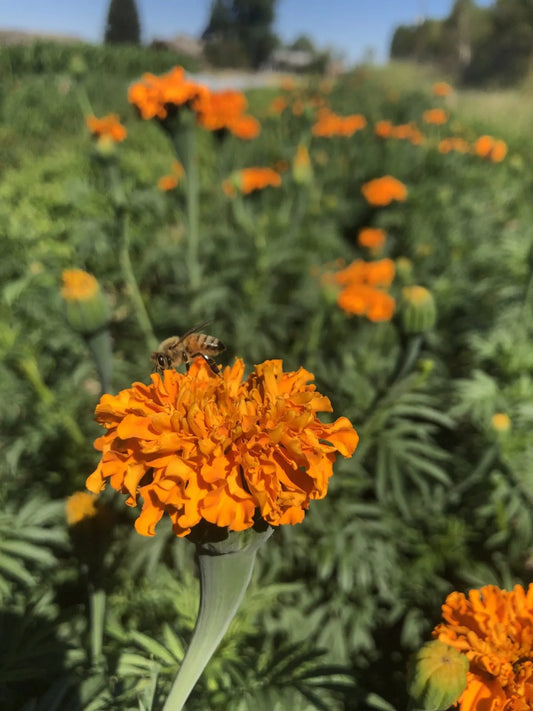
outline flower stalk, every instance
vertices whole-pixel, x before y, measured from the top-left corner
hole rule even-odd
[[[187,263],[191,290],[196,290],[201,286],[201,268],[199,260],[199,241],[200,237],[199,214],[199,192],[200,186],[199,182],[198,157],[196,131],[192,115],[187,115],[182,118],[178,129],[171,131],[170,135],[177,156],[184,166],[185,172],[185,181],[187,220]]]
[[[199,544],[197,551],[200,573],[201,594],[199,611],[192,639],[183,661],[162,711],[180,711],[227,630],[241,603],[251,578],[258,548],[272,535],[274,528],[269,528],[261,534],[252,533],[254,542],[240,550],[232,548],[238,543],[238,539],[250,538],[244,533],[232,533],[226,541],[210,544]]]

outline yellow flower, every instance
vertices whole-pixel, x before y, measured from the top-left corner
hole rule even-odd
[[[62,297],[67,301],[89,301],[97,294],[100,288],[98,282],[94,276],[80,269],[68,269],[63,271],[62,275],[63,285],[61,292]]]
[[[67,269],[62,272],[63,285],[60,293],[65,301],[67,319],[72,327],[81,333],[88,334],[98,331],[106,325],[110,318],[110,312],[107,300],[101,290],[98,282],[94,276],[80,269]]]
[[[68,527],[74,526],[82,521],[96,517],[99,512],[97,504],[98,497],[93,494],[85,492],[76,492],[67,499],[66,504],[66,516]]]
[[[478,590],[471,590],[466,597],[463,593],[451,592],[441,610],[445,621],[436,627],[433,633],[434,637],[465,654],[469,662],[466,688],[458,701],[460,711],[527,711],[533,707],[533,584],[526,591],[518,584],[509,592],[494,586],[486,586]]]
[[[495,413],[492,417],[491,423],[494,430],[498,432],[507,432],[511,427],[511,421],[509,417],[506,413]]]
[[[302,368],[295,372],[284,372],[280,360],[267,361],[257,366],[247,380],[243,380],[244,364],[240,359],[217,376],[202,359],[196,359],[186,375],[167,369],[162,377],[154,373],[150,385],[136,383],[114,396],[104,394],[96,410],[96,419],[108,431],[94,443],[103,456],[97,468],[87,479],[87,488],[97,494],[107,483],[128,496],[127,504],[134,507],[142,497],[143,507],[136,524],[137,532],[154,536],[156,523],[167,513],[178,536],[186,536],[197,525],[206,523],[234,531],[249,529],[260,519],[273,526],[300,523],[311,500],[324,498],[336,453],[351,457],[359,439],[349,420],[342,416],[329,425],[317,419],[317,412],[332,412],[330,400],[316,392],[312,374]]]

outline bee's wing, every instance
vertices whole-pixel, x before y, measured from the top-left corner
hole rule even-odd
[[[182,343],[183,343],[186,338],[194,333],[198,332],[212,321],[212,319],[209,319],[202,322],[194,327],[190,329],[184,334],[175,340],[174,344],[167,346],[172,350],[178,347]]]

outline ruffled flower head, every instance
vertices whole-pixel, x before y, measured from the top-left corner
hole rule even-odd
[[[444,622],[436,627],[433,633],[434,637],[464,653],[470,662],[466,688],[458,702],[460,711],[527,711],[533,707],[533,584],[526,591],[519,585],[509,592],[494,586],[486,586],[478,590],[471,590],[467,596],[458,592],[451,592],[442,608]]]
[[[361,190],[362,193],[368,203],[375,206],[387,206],[393,201],[405,201],[407,194],[407,188],[402,182],[389,175],[387,175],[374,179],[362,185]]]
[[[384,290],[391,285],[395,275],[395,266],[393,261],[389,259],[384,259],[368,262],[358,259],[342,270],[333,275],[333,281],[341,287],[337,296],[337,302],[340,308],[348,314],[363,316],[374,322],[388,321],[393,317],[396,304],[395,299]]]
[[[146,120],[154,118],[164,121],[171,113],[175,113],[178,108],[184,106],[190,106],[204,94],[208,93],[208,89],[185,78],[185,70],[181,67],[175,67],[166,74],[159,76],[149,73],[144,74],[141,80],[131,85],[128,92],[128,101],[137,108],[141,117]]]
[[[127,137],[127,129],[121,124],[117,114],[109,114],[100,118],[93,115],[86,117],[86,124],[91,134],[97,138],[101,138],[103,137],[111,140],[114,142],[121,142]]]
[[[107,483],[128,496],[127,504],[134,507],[142,497],[143,507],[135,526],[142,535],[154,535],[156,524],[166,512],[171,517],[175,534],[183,537],[202,522],[235,531],[247,530],[260,520],[274,526],[301,522],[311,500],[325,497],[337,452],[350,458],[357,446],[358,435],[347,418],[341,417],[330,424],[323,424],[316,413],[333,411],[329,399],[316,392],[311,373],[301,368],[295,372],[284,372],[280,359],[258,364],[247,380],[243,380],[244,364],[240,359],[217,376],[202,359],[197,359],[185,376],[171,369],[152,376],[151,384],[136,383],[116,395],[104,395],[96,409],[96,420],[108,430],[94,445],[103,454],[97,468],[87,481],[87,488],[94,493],[101,491]]]

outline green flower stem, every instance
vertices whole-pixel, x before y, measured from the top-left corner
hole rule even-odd
[[[119,256],[119,260],[124,280],[128,290],[130,298],[134,306],[136,317],[140,328],[143,333],[146,345],[149,351],[154,350],[157,345],[157,340],[154,333],[150,319],[135,277],[130,256],[129,218],[125,210],[121,208],[119,211],[121,230],[121,244]]]
[[[411,372],[419,355],[424,338],[423,334],[417,334],[408,337],[407,341],[401,351],[393,377],[393,383],[394,383],[403,378]]]
[[[183,124],[171,133],[171,139],[178,157],[182,161],[185,171],[185,182],[188,232],[187,239],[187,264],[191,289],[196,290],[200,288],[202,275],[199,259],[200,228],[199,223],[200,215],[199,206],[200,202],[199,198],[200,186],[199,179],[197,141],[196,130],[191,117],[183,118]]]
[[[91,588],[89,592],[90,620],[90,631],[91,659],[93,667],[98,667],[102,665],[103,661],[103,655],[102,650],[103,646],[104,626],[106,602],[106,592],[101,588]]]
[[[193,636],[186,654],[162,711],[181,711],[188,697],[227,630],[243,598],[253,571],[257,549],[272,533],[274,529],[269,529],[261,534],[250,532],[256,542],[238,550],[239,540],[246,541],[248,532],[231,534],[229,539],[219,544],[198,546],[198,558],[200,569],[201,594],[199,611]]]
[[[85,87],[78,83],[77,88],[76,94],[80,108],[85,118],[88,116],[94,115],[94,111],[87,93]]]
[[[113,369],[113,355],[111,337],[108,328],[104,328],[96,332],[86,336],[86,341],[95,362],[99,377],[102,394],[111,392],[112,388],[111,384]]]
[[[56,404],[56,398],[53,392],[44,382],[40,373],[36,359],[32,355],[19,360],[19,368],[33,387],[41,403],[50,406]],[[63,426],[75,443],[80,445],[85,442],[85,438],[81,430],[76,422],[68,413],[60,412],[60,419]]]

